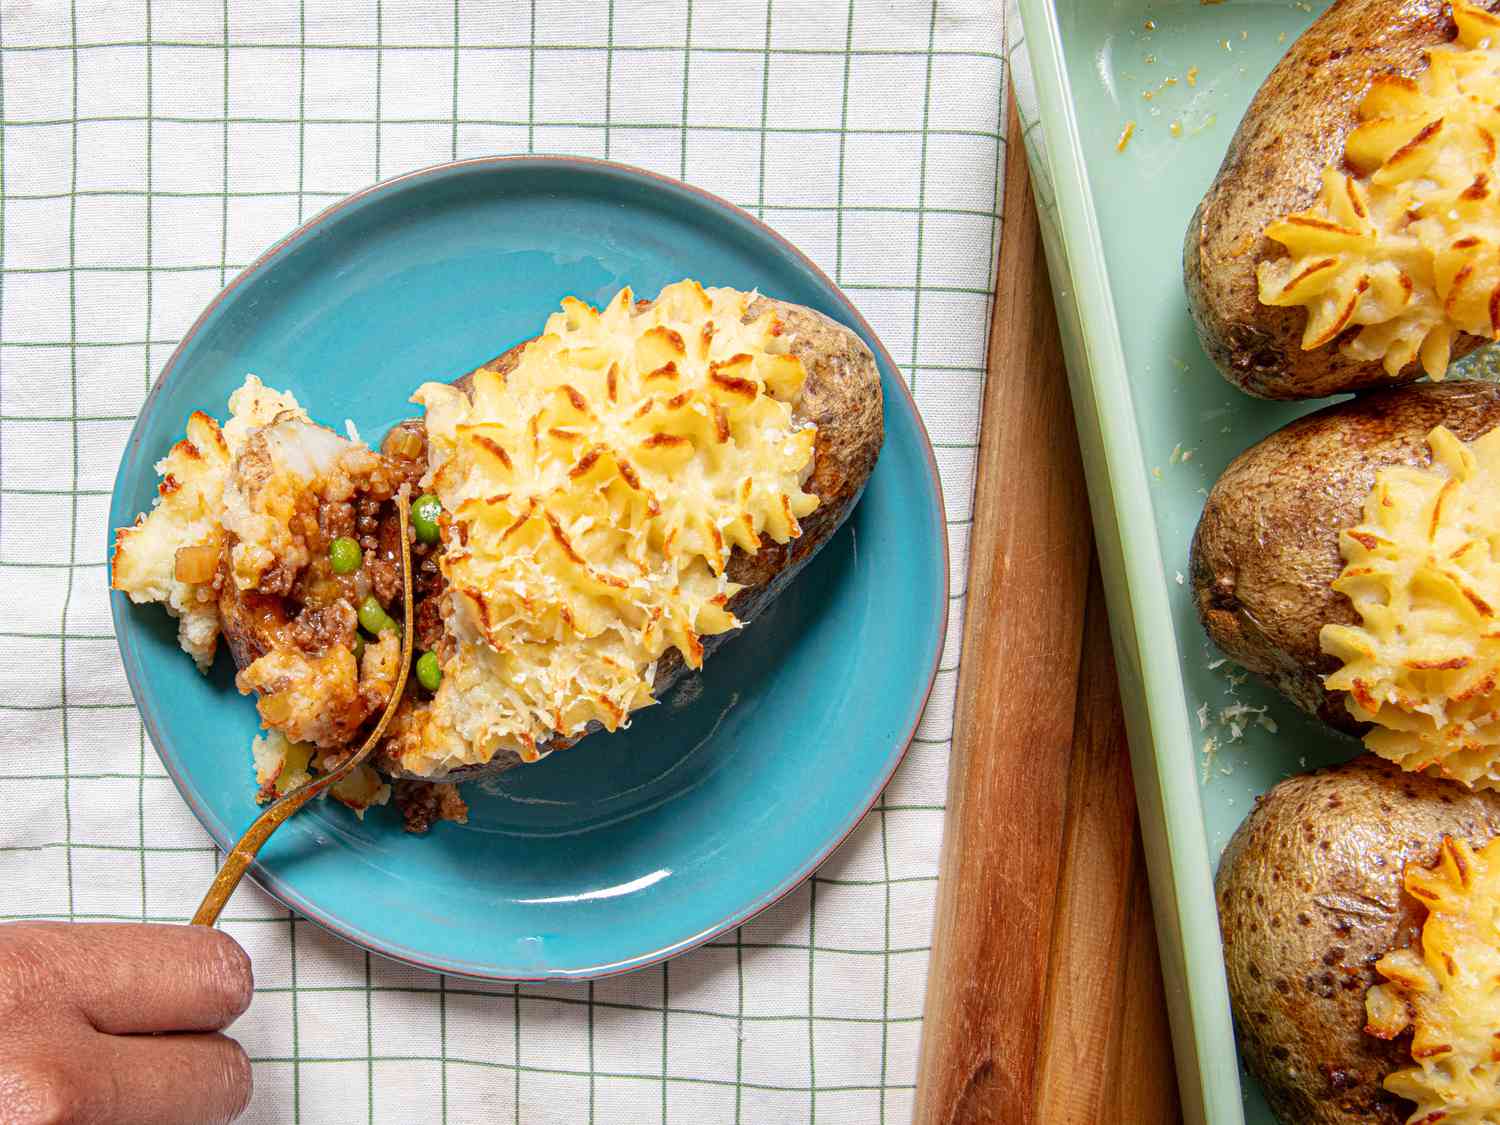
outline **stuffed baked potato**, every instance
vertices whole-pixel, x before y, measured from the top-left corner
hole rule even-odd
[[[1466,0],[1337,0],[1292,46],[1257,92],[1185,234],[1183,268],[1188,301],[1199,339],[1225,378],[1253,395],[1276,399],[1310,398],[1442,374],[1449,361],[1500,335],[1500,272],[1490,260],[1490,232],[1498,204],[1490,170],[1495,143],[1484,115],[1500,97],[1496,74],[1500,21]]]
[[[736,546],[727,553],[725,571],[730,581],[741,587],[724,606],[738,621],[748,624],[774,599],[844,523],[868,480],[883,441],[883,410],[879,374],[872,354],[855,333],[812,309],[758,296],[742,313],[746,325],[770,314],[787,341],[788,353],[800,360],[806,374],[791,414],[796,427],[814,429],[812,460],[803,488],[818,500],[815,509],[795,520],[801,531],[781,543],[765,536],[755,551]],[[487,761],[462,763],[440,773],[446,780],[463,781],[500,772],[530,758],[508,747]],[[402,759],[404,746],[412,740],[412,722],[399,716],[394,734],[382,752],[383,768],[395,776],[432,777],[432,772],[416,772]],[[531,340],[518,345],[454,382],[466,395],[473,395],[475,379],[486,371],[503,379],[516,367]],[[655,665],[650,694],[657,697],[672,687],[689,668],[679,648],[667,648]],[[561,735],[536,747],[538,755],[573,745],[582,734]],[[732,633],[727,631],[704,636],[702,658],[710,654]],[[652,302],[639,301],[636,312],[649,311]],[[603,729],[594,719],[589,730]]]
[[[1193,596],[1208,636],[1230,657],[1277,688],[1305,710],[1352,734],[1363,728],[1348,712],[1342,693],[1328,690],[1322,678],[1339,670],[1339,661],[1322,649],[1319,635],[1326,624],[1357,625],[1359,618],[1349,597],[1333,588],[1344,567],[1340,534],[1360,523],[1362,507],[1383,467],[1430,465],[1428,434],[1441,425],[1466,442],[1500,425],[1500,386],[1472,380],[1382,390],[1306,415],[1270,435],[1233,460],[1210,491],[1191,546],[1189,567]]]
[[[1190,310],[1203,346],[1226,379],[1258,397],[1298,400],[1353,390],[1361,397],[1298,419],[1235,458],[1210,492],[1190,550],[1192,593],[1208,635],[1228,655],[1338,730],[1359,735],[1373,755],[1282,782],[1259,800],[1224,852],[1215,883],[1231,1003],[1242,1055],[1279,1119],[1299,1125],[1500,1121],[1500,938],[1500,494],[1500,387],[1480,382],[1408,385],[1423,375],[1442,381],[1452,360],[1500,336],[1500,174],[1500,23],[1489,0],[1336,0],[1286,54],[1257,93],[1187,231],[1182,260]]]
[[[1369,990],[1384,978],[1375,966],[1390,953],[1413,947],[1428,911],[1402,884],[1408,864],[1431,865],[1445,836],[1478,847],[1500,834],[1500,793],[1468,792],[1453,783],[1414,775],[1365,754],[1345,765],[1287,779],[1263,796],[1233,836],[1219,864],[1216,892],[1232,1011],[1243,1058],[1281,1120],[1298,1125],[1397,1125],[1411,1117],[1412,1106],[1383,1087],[1388,1077],[1414,1065],[1411,1037],[1370,1033]]]
[[[418,389],[427,416],[395,427],[377,453],[312,423],[294,400],[250,381],[232,400],[228,426],[194,414],[187,438],[158,467],[164,478],[156,509],[117,536],[112,582],[137,601],[162,601],[179,620],[182,643],[205,668],[221,631],[239,669],[239,690],[256,693],[267,738],[256,749],[265,797],[353,742],[389,698],[397,654],[399,528],[392,500],[398,489],[425,490],[430,519],[414,521],[414,625],[421,662],[377,757],[382,771],[394,778],[453,781],[489,774],[571,745],[590,732],[618,728],[771,601],[846,519],[872,471],[883,437],[881,389],[873,356],[853,332],[810,310],[754,295],[682,282],[643,302],[624,290],[602,311],[568,298],[542,334],[456,381]],[[441,814],[447,791],[414,790],[424,820]]]

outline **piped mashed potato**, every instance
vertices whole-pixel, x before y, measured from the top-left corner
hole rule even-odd
[[[1345,335],[1340,349],[1359,361],[1380,360],[1388,374],[1396,375],[1416,358],[1434,380],[1443,377],[1459,333],[1500,340],[1500,170],[1497,166],[1497,139],[1500,135],[1500,18],[1467,0],[1453,0],[1456,42],[1430,49],[1427,69],[1415,77],[1377,75],[1359,107],[1360,122],[1346,141],[1344,158],[1353,175],[1336,166],[1325,169],[1320,193],[1311,207],[1268,225],[1266,235],[1286,248],[1288,255],[1259,263],[1259,300],[1271,306],[1304,306],[1309,313],[1301,347],[1315,350]]]
[[[449,588],[444,620],[453,639],[436,696],[409,715],[397,739],[402,767],[429,777],[509,751],[528,762],[598,726],[613,731],[650,702],[656,665],[673,648],[690,668],[702,664],[703,639],[739,625],[728,604],[740,587],[727,574],[732,550],[790,541],[819,500],[802,488],[812,468],[816,431],[793,417],[807,373],[772,311],[745,322],[754,295],[685,281],[669,286],[644,310],[625,288],[601,311],[570,297],[505,376],[484,369],[475,375],[472,397],[451,386],[429,382],[413,398],[427,409],[429,488],[441,498],[445,514],[442,571]]]
[[[1490,1125],[1500,1119],[1500,1055],[1495,1030],[1500,1027],[1500,841],[1492,841],[1476,854],[1464,841],[1444,838],[1435,867],[1408,864],[1404,873],[1404,888],[1428,908],[1419,949],[1400,949],[1386,954],[1374,966],[1385,981],[1366,992],[1367,1033],[1389,1040],[1410,1029],[1413,1066],[1395,1071],[1383,1079],[1386,1090],[1417,1104],[1408,1121],[1416,1125],[1441,1121],[1446,1125]]]
[[[1353,717],[1374,724],[1364,738],[1367,748],[1409,770],[1426,770],[1480,788],[1500,788],[1500,535],[1500,428],[1466,444],[1444,427],[1436,427],[1427,437],[1433,455],[1430,467],[1391,466],[1380,470],[1364,505],[1362,523],[1341,533],[1340,546],[1346,565],[1332,587],[1348,597],[1362,620],[1358,625],[1325,625],[1320,634],[1322,649],[1344,663],[1324,680],[1329,689],[1347,692],[1346,704]]]
[[[152,509],[128,528],[118,529],[111,566],[112,585],[139,604],[160,603],[179,621],[179,643],[205,673],[212,663],[221,629],[214,579],[223,542],[225,493],[234,459],[240,455],[253,432],[281,417],[307,422],[307,416],[292,394],[267,388],[253,374],[229,397],[229,421],[221,428],[217,421],[201,411],[190,415],[184,436],[155,467],[161,479]]]

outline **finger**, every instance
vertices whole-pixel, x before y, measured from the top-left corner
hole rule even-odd
[[[111,1034],[178,1031],[210,1031],[224,1028],[248,1008],[254,988],[250,960],[231,937],[208,927],[142,924],[24,924],[10,954],[27,960],[27,975],[46,984],[57,998],[67,1000],[99,1031]]]
[[[212,1032],[153,1035],[101,1036],[99,1042],[104,1061],[97,1078],[102,1111],[96,1119],[120,1125],[212,1125],[233,1120],[247,1107],[253,1087],[250,1059],[237,1042],[221,1034]]]

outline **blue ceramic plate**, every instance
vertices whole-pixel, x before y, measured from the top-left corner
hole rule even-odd
[[[405,835],[393,807],[372,809],[363,821],[327,802],[299,814],[271,840],[252,871],[258,882],[293,909],[367,949],[429,968],[491,979],[585,978],[640,967],[687,949],[737,925],[796,886],[837,846],[876,799],[907,747],[930,687],[943,639],[948,604],[945,522],[932,452],[904,382],[859,312],[806,257],[740,209],[681,183],[622,166],[579,159],[500,158],[443,165],[380,184],[328,209],[264,255],[212,302],[164,369],[133,430],[113,492],[110,527],[128,524],[154,497],[153,462],[166,452],[194,408],[223,416],[227,397],[249,371],[294,393],[316,418],[339,429],[349,417],[368,439],[415,412],[406,399],[423,380],[454,378],[535,333],[565,294],[600,304],[626,284],[645,296],[682,277],[771,294],[822,311],[858,331],[878,356],[886,398],[886,446],[855,515],[771,609],[705,665],[705,671],[621,732],[466,788],[468,826],[440,825],[424,838]],[[218,844],[227,846],[257,814],[248,746],[258,727],[252,702],[235,694],[227,653],[206,678],[175,645],[175,626],[158,607],[136,607],[116,593],[112,610],[126,673],[151,737],[181,793]]]

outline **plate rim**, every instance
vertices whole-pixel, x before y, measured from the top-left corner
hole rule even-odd
[[[911,727],[901,736],[890,764],[836,837],[771,889],[713,926],[657,949],[612,962],[574,968],[554,968],[521,974],[470,961],[438,957],[373,935],[322,908],[256,860],[246,872],[250,879],[287,909],[356,946],[404,964],[447,975],[506,983],[594,980],[650,967],[700,946],[744,924],[800,887],[849,837],[875,806],[908,752],[931,696],[947,638],[952,564],[942,481],[928,430],[900,368],[875,331],[841,287],[806,254],[761,219],[720,196],[682,180],[621,162],[576,155],[511,154],[474,157],[437,163],[380,180],[329,204],[272,244],[227,282],[192,322],[163,365],[141,405],[117,467],[109,505],[112,513],[127,463],[133,467],[144,443],[143,423],[188,346],[215,312],[237,289],[338,214],[377,195],[402,189],[422,180],[467,170],[506,168],[577,168],[643,184],[660,192],[687,194],[743,223],[770,240],[832,293],[880,361],[896,374],[896,397],[914,422],[935,506],[929,509],[931,536],[940,548],[940,582],[935,586],[937,630],[931,665]],[[131,694],[156,754],[191,812],[222,852],[233,846],[233,834],[218,829],[202,800],[186,782],[180,763],[167,750],[155,710],[132,668],[140,660],[136,640],[126,625],[128,598],[110,589],[112,626]],[[113,554],[115,530],[112,516],[106,528],[106,567]]]

